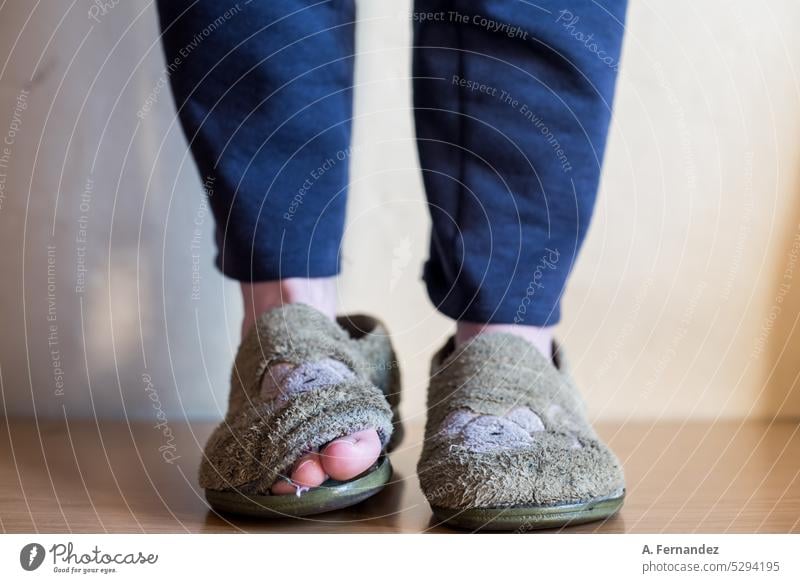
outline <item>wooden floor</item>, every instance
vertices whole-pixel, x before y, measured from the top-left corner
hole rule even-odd
[[[396,470],[393,482],[381,494],[353,508],[305,520],[256,521],[220,516],[209,510],[195,479],[201,447],[212,427],[206,424],[191,427],[173,424],[174,441],[167,443],[162,432],[147,424],[83,421],[38,422],[20,419],[0,427],[0,531],[9,532],[451,532],[435,523],[420,492],[414,470],[419,451],[422,427],[412,427],[392,460]],[[602,425],[598,428],[624,462],[628,481],[628,498],[622,513],[608,522],[567,528],[571,532],[800,532],[800,423],[782,422],[773,424],[728,422],[714,424],[684,423]],[[165,462],[158,448],[165,446],[179,458],[172,463]]]

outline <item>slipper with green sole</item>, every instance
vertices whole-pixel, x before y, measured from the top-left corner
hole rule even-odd
[[[522,532],[571,526],[606,519],[618,512],[624,503],[624,491],[606,499],[561,505],[483,508],[460,510],[432,506],[432,512],[436,518],[449,526],[463,529],[488,531],[492,530]]]
[[[377,493],[391,478],[391,466],[384,454],[399,442],[402,432],[398,417],[400,377],[396,359],[386,328],[375,319],[362,315],[341,317],[335,322],[307,305],[293,304],[272,310],[262,315],[240,346],[233,369],[228,411],[224,420],[209,437],[199,472],[199,481],[209,503],[214,510],[263,517],[308,516],[353,505]],[[272,495],[269,488],[280,478],[287,478],[296,459],[334,440],[367,429],[375,429],[383,447],[381,458],[370,470],[347,482],[329,481],[311,490],[297,487],[297,494]]]
[[[318,487],[310,490],[300,496],[292,495],[267,495],[247,494],[235,491],[206,490],[207,500],[216,511],[223,513],[244,515],[254,517],[273,518],[302,517],[342,509],[359,503],[381,491],[391,478],[393,470],[388,458],[383,454],[376,464],[362,475],[346,482],[342,482],[330,479]]]
[[[448,526],[477,530],[524,531],[559,527],[609,518],[621,509],[625,493],[624,476],[619,461],[593,430],[586,417],[585,406],[569,374],[563,353],[556,345],[553,361],[546,359],[531,343],[511,334],[487,333],[456,349],[452,340],[433,358],[428,399],[428,420],[418,472],[421,486],[436,518]]]

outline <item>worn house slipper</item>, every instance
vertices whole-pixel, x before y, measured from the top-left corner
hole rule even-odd
[[[428,400],[428,415],[423,452],[417,468],[421,486],[435,516],[448,525],[476,530],[536,530],[609,518],[621,508],[625,492],[623,469],[613,453],[601,442],[587,420],[584,404],[568,373],[563,355],[557,346],[551,363],[531,343],[511,334],[487,332],[455,350],[452,338],[433,359]]]
[[[310,307],[300,303],[274,309],[262,315],[240,346],[234,365],[228,411],[225,418],[208,439],[199,474],[199,481],[211,506],[217,511],[266,517],[307,516],[353,505],[377,493],[391,479],[392,469],[385,452],[398,443],[402,433],[397,414],[400,380],[396,358],[386,328],[375,319],[361,315],[338,318],[338,324]],[[372,468],[346,483],[330,480],[309,491],[298,487],[297,494],[273,495],[269,489],[278,478],[286,478],[297,458],[331,441],[367,429],[376,429],[384,451]]]

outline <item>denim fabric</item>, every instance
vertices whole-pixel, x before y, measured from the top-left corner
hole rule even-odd
[[[468,321],[543,325],[558,322],[563,291],[590,222],[599,181],[623,37],[626,1],[417,0],[408,24],[414,28],[413,89],[419,156],[433,224],[430,256],[423,273],[431,300],[444,315]],[[227,276],[244,281],[262,281],[290,277],[324,277],[338,273],[346,200],[352,110],[355,10],[353,0],[254,0],[248,4],[219,0],[163,0],[158,3],[168,70],[179,116],[200,172],[212,185],[211,205],[217,222],[218,266]]]

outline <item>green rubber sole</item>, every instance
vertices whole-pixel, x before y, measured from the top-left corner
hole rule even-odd
[[[431,506],[434,516],[448,526],[464,529],[477,530],[512,531],[523,532],[568,526],[607,519],[619,511],[624,502],[625,492],[618,496],[586,502],[563,505],[498,508],[479,508],[460,510]]]
[[[221,513],[244,515],[253,517],[272,518],[301,517],[319,514],[352,506],[376,494],[383,489],[392,476],[392,465],[385,455],[379,458],[372,470],[346,483],[328,479],[322,486],[313,489],[299,496],[293,495],[254,495],[233,491],[205,490],[206,499],[214,510]]]

